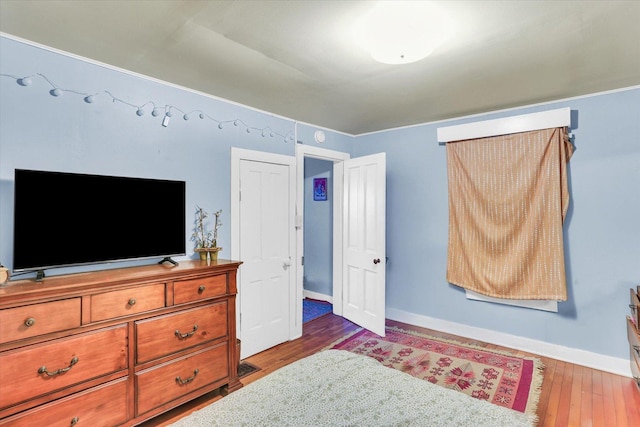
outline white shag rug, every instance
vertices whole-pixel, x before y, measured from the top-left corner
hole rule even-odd
[[[245,426],[249,427],[286,426],[413,426],[454,427],[533,427],[536,423],[536,417],[469,397],[462,393],[435,385],[402,372],[384,366],[372,358],[341,350],[325,350],[286,366],[173,423],[170,427],[223,426],[228,427]]]

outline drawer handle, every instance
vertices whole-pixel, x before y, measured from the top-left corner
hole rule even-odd
[[[134,306],[136,303],[136,299],[132,298],[130,298],[128,302],[129,307],[130,306]]]
[[[73,357],[68,367],[64,368],[61,368],[51,372],[47,370],[46,366],[43,366],[38,369],[38,373],[41,374],[45,374],[48,376],[55,376],[66,372],[70,370],[73,366],[79,362],[79,358],[77,357]]]
[[[187,378],[183,380],[180,376],[176,377],[176,382],[181,385],[183,385],[187,384],[191,382],[195,379],[199,372],[199,369],[195,369],[194,371],[194,375],[191,377]]]
[[[79,421],[79,417],[74,417],[71,421],[70,426],[71,424],[71,427],[75,426]]]
[[[177,337],[181,339],[187,338],[193,336],[196,332],[198,328],[198,326],[197,324],[193,326],[193,330],[190,332],[185,333],[183,334],[178,330],[175,331],[176,338]]]
[[[636,345],[633,345],[633,348],[636,352],[639,357],[640,357],[640,346]]]
[[[207,288],[203,285],[201,285],[200,287],[199,285],[198,292],[198,293],[202,294],[205,290]]]
[[[25,326],[29,327],[33,326],[36,322],[35,318],[31,317],[30,317],[24,321]]]

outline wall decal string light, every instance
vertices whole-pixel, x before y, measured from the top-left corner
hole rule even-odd
[[[258,133],[263,137],[280,138],[286,143],[295,141],[294,132],[289,132],[285,134],[278,133],[268,126],[263,128],[254,127],[249,125],[239,118],[228,120],[220,120],[213,117],[201,110],[194,110],[187,112],[173,105],[167,104],[162,106],[152,101],[148,101],[140,105],[137,105],[117,97],[108,90],[104,90],[93,93],[87,93],[72,89],[58,87],[46,76],[40,73],[36,73],[28,76],[20,77],[8,74],[0,74],[0,76],[14,79],[18,85],[25,87],[30,86],[33,82],[33,78],[41,78],[51,86],[50,95],[56,97],[60,97],[67,92],[82,97],[85,103],[90,104],[96,102],[98,97],[102,96],[106,96],[114,103],[119,103],[135,109],[136,116],[143,117],[150,108],[152,117],[157,117],[162,116],[162,126],[167,127],[170,120],[176,112],[180,114],[183,120],[187,121],[194,117],[204,120],[206,119],[215,123],[218,129],[222,130],[227,126],[240,127],[244,127],[247,133]]]

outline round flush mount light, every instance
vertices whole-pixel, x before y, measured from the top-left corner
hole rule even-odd
[[[380,1],[357,22],[354,28],[354,40],[371,55],[374,60],[387,64],[405,64],[418,61],[426,57],[449,38],[452,32],[452,22],[446,13],[433,2],[427,1]]]
[[[316,130],[314,134],[314,138],[317,143],[322,143],[325,141],[326,137],[325,133],[323,131],[319,130]]]

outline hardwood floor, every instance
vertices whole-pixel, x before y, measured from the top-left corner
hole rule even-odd
[[[520,356],[535,356],[540,358],[545,366],[544,380],[537,412],[540,427],[567,427],[579,426],[625,427],[640,426],[640,392],[632,379],[552,359],[430,330],[388,320],[387,324],[431,334],[437,337],[447,338],[482,346],[488,349],[506,350]],[[299,339],[282,344],[246,359],[246,361],[258,366],[262,369],[241,379],[244,385],[249,384],[283,366],[321,350],[359,327],[343,318],[328,314],[305,324],[303,336]],[[215,393],[211,393],[144,424],[144,427],[166,426],[196,409],[203,407],[221,397]]]

